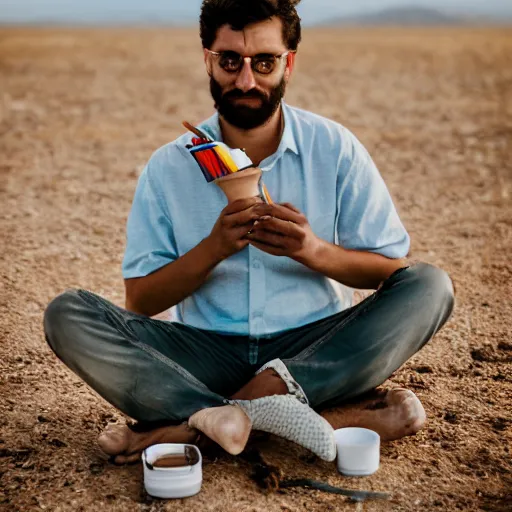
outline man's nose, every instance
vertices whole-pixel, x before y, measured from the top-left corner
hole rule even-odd
[[[254,88],[255,88],[256,84],[255,78],[251,66],[251,58],[244,58],[244,62],[242,68],[239,73],[235,85],[237,88],[245,93]]]

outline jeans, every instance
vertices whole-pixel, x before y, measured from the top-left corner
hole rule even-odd
[[[200,409],[227,404],[228,398],[245,385],[266,362],[280,358],[305,392],[311,406],[317,410],[340,404],[380,385],[426,344],[445,323],[453,310],[454,298],[452,282],[445,272],[431,265],[421,263],[397,271],[373,294],[358,305],[313,323],[266,338],[223,335],[178,323],[160,321],[129,312],[88,291],[80,290],[67,291],[53,300],[45,310],[44,323],[46,338],[51,348],[64,363],[105,399],[128,416],[143,422],[184,421]]]

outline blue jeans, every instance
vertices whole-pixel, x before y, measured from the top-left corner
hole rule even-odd
[[[45,310],[44,325],[46,338],[51,348],[64,363],[105,399],[128,416],[140,421],[184,421],[200,409],[221,405],[252,378],[255,372],[268,361],[280,358],[307,395],[311,406],[317,410],[340,404],[380,385],[428,342],[449,318],[454,306],[453,284],[445,272],[433,266],[421,263],[395,272],[378,291],[356,306],[316,322],[264,339],[224,335],[182,324],[160,321],[129,312],[92,293],[82,290],[67,291],[52,301]]]

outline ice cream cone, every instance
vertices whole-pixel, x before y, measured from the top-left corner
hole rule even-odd
[[[254,167],[237,172],[218,179],[214,182],[224,191],[229,203],[242,199],[259,196],[260,195],[259,184],[262,173],[261,169]]]

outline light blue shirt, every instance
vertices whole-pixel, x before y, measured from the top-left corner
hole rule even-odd
[[[290,202],[306,215],[315,234],[325,240],[346,248],[378,253],[390,258],[402,258],[408,254],[410,239],[399,218],[387,188],[368,152],[349,130],[339,124],[309,112],[283,104],[285,128],[277,152],[260,163],[264,181],[275,203]],[[256,338],[281,332],[307,324],[337,313],[350,306],[352,291],[332,280],[287,257],[275,257],[250,246],[217,265],[201,288],[174,308],[173,320],[199,328],[227,334],[247,335]],[[182,256],[208,236],[227,202],[222,190],[213,183],[207,184],[197,163],[186,148],[191,142],[192,134],[186,134],[154,152],[140,177],[127,225],[127,246],[123,264],[123,278],[134,278],[146,276]],[[199,126],[215,140],[222,141],[218,118],[216,114]]]

